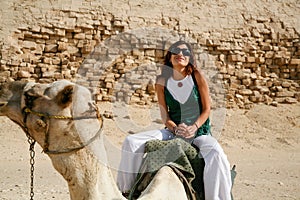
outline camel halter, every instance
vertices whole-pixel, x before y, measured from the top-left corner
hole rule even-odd
[[[26,134],[28,138],[28,136],[30,136],[26,123],[28,114],[33,114],[39,117],[45,118],[48,119],[69,120],[76,120],[87,119],[96,118],[102,121],[100,128],[95,135],[86,142],[81,143],[78,147],[68,148],[61,150],[49,150],[49,133],[48,124],[46,124],[47,128],[46,132],[45,133],[45,143],[43,148],[43,152],[47,154],[59,154],[70,153],[74,151],[77,151],[87,146],[93,142],[100,134],[102,132],[103,124],[102,116],[99,114],[99,110],[95,106],[96,113],[97,113],[95,117],[77,117],[58,115],[50,115],[46,113],[42,113],[34,111],[27,107],[25,107],[24,110],[25,115],[24,119],[25,129],[28,134]]]
[[[94,141],[99,137],[102,131],[103,125],[103,118],[100,113],[97,106],[94,106],[96,112],[96,116],[94,117],[74,117],[70,116],[54,115],[50,115],[47,113],[43,113],[34,111],[29,108],[32,107],[35,98],[25,94],[25,96],[27,100],[26,105],[23,109],[24,116],[23,120],[24,124],[24,127],[22,127],[28,139],[28,142],[30,146],[29,150],[30,152],[30,180],[31,178],[30,185],[30,200],[33,200],[34,194],[34,190],[33,192],[34,186],[34,169],[35,159],[34,161],[35,153],[34,146],[36,142],[36,140],[30,135],[29,130],[26,124],[28,115],[33,114],[40,117],[41,118],[51,119],[66,120],[79,120],[84,119],[97,118],[101,123],[100,128],[94,136],[86,142],[80,144],[82,145],[73,148],[69,148],[61,150],[49,150],[49,127],[46,123],[47,129],[45,132],[45,143],[43,148],[43,152],[47,154],[61,154],[70,153],[82,149],[90,144]]]
[[[68,153],[79,150],[87,146],[93,142],[101,133],[102,132],[103,124],[102,116],[100,115],[98,110],[96,106],[95,108],[97,113],[95,117],[74,117],[70,116],[54,115],[50,115],[46,113],[42,113],[38,112],[32,110],[27,107],[24,108],[25,117],[27,118],[28,114],[33,114],[40,117],[48,119],[68,120],[76,120],[87,119],[96,118],[100,121],[102,122],[100,128],[95,135],[86,142],[81,143],[81,145],[77,147],[62,149],[64,150],[49,150],[49,133],[48,124],[45,126],[47,126],[47,130],[45,133],[45,143],[43,148],[43,152],[47,154],[61,154]],[[24,119],[25,124],[25,128],[27,129],[28,132],[28,128],[26,128],[26,122]]]

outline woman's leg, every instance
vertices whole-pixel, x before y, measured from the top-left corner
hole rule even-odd
[[[220,145],[215,138],[209,135],[204,135],[196,138],[193,143],[200,149],[199,156],[203,157],[205,162],[205,166],[203,174],[203,178],[205,191],[205,199],[222,200],[231,200],[231,186],[232,186],[230,170],[230,165],[226,155]]]
[[[169,131],[165,129],[161,130],[154,130],[143,132],[136,134],[128,135],[125,139],[122,146],[121,159],[117,177],[117,183],[119,188],[122,192],[126,192],[130,190],[134,183],[136,176],[139,171],[142,160],[143,159],[145,143],[150,140],[156,139],[163,140],[168,140],[173,138],[173,134]]]

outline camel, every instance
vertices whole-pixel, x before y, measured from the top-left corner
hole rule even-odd
[[[103,121],[96,106],[91,97],[90,91],[86,88],[65,80],[61,80],[49,84],[29,83],[20,82],[16,81],[3,84],[0,88],[0,116],[6,116],[21,127],[28,136],[34,140],[42,147],[44,152],[49,156],[54,167],[63,177],[67,182],[71,200],[98,200],[102,199],[107,200],[126,199],[118,189],[109,167],[106,163],[107,157],[103,139],[102,127]],[[151,182],[143,192],[138,199],[144,200],[151,199],[163,199],[182,200],[187,199],[184,187],[181,181],[169,167],[165,166],[159,170]]]

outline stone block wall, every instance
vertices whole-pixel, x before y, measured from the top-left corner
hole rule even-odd
[[[218,107],[225,103],[227,108],[235,107],[246,108],[255,103],[264,103],[276,105],[280,103],[295,103],[300,101],[300,89],[299,85],[300,75],[300,35],[295,28],[288,26],[282,21],[275,17],[259,17],[243,15],[243,27],[230,29],[214,29],[207,31],[200,31],[188,29],[182,29],[182,23],[179,17],[156,16],[156,18],[144,16],[143,18],[130,16],[121,18],[108,11],[91,7],[87,7],[75,10],[70,8],[58,9],[51,9],[44,15],[40,15],[30,18],[32,21],[17,27],[16,31],[11,35],[15,45],[6,44],[4,40],[0,45],[1,49],[0,59],[0,83],[9,79],[42,82],[50,82],[61,79],[68,79],[86,86],[90,88],[97,101],[123,101],[127,103],[150,104],[157,101],[154,91],[155,76],[160,73],[160,69],[165,51],[171,43],[179,39],[187,39],[193,44],[200,68],[206,72],[210,87],[214,106]]]

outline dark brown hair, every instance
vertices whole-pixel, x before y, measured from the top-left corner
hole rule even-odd
[[[172,55],[172,49],[177,47],[183,44],[187,46],[187,47],[191,53],[190,60],[189,58],[189,63],[185,68],[187,75],[189,75],[193,73],[193,72],[196,68],[196,60],[193,51],[192,46],[188,43],[184,41],[180,40],[172,44],[169,48],[166,55],[165,56],[164,62],[164,66],[162,66],[162,70],[161,75],[162,76],[167,79],[172,76],[173,72],[173,66],[171,62],[170,63],[170,59]]]

